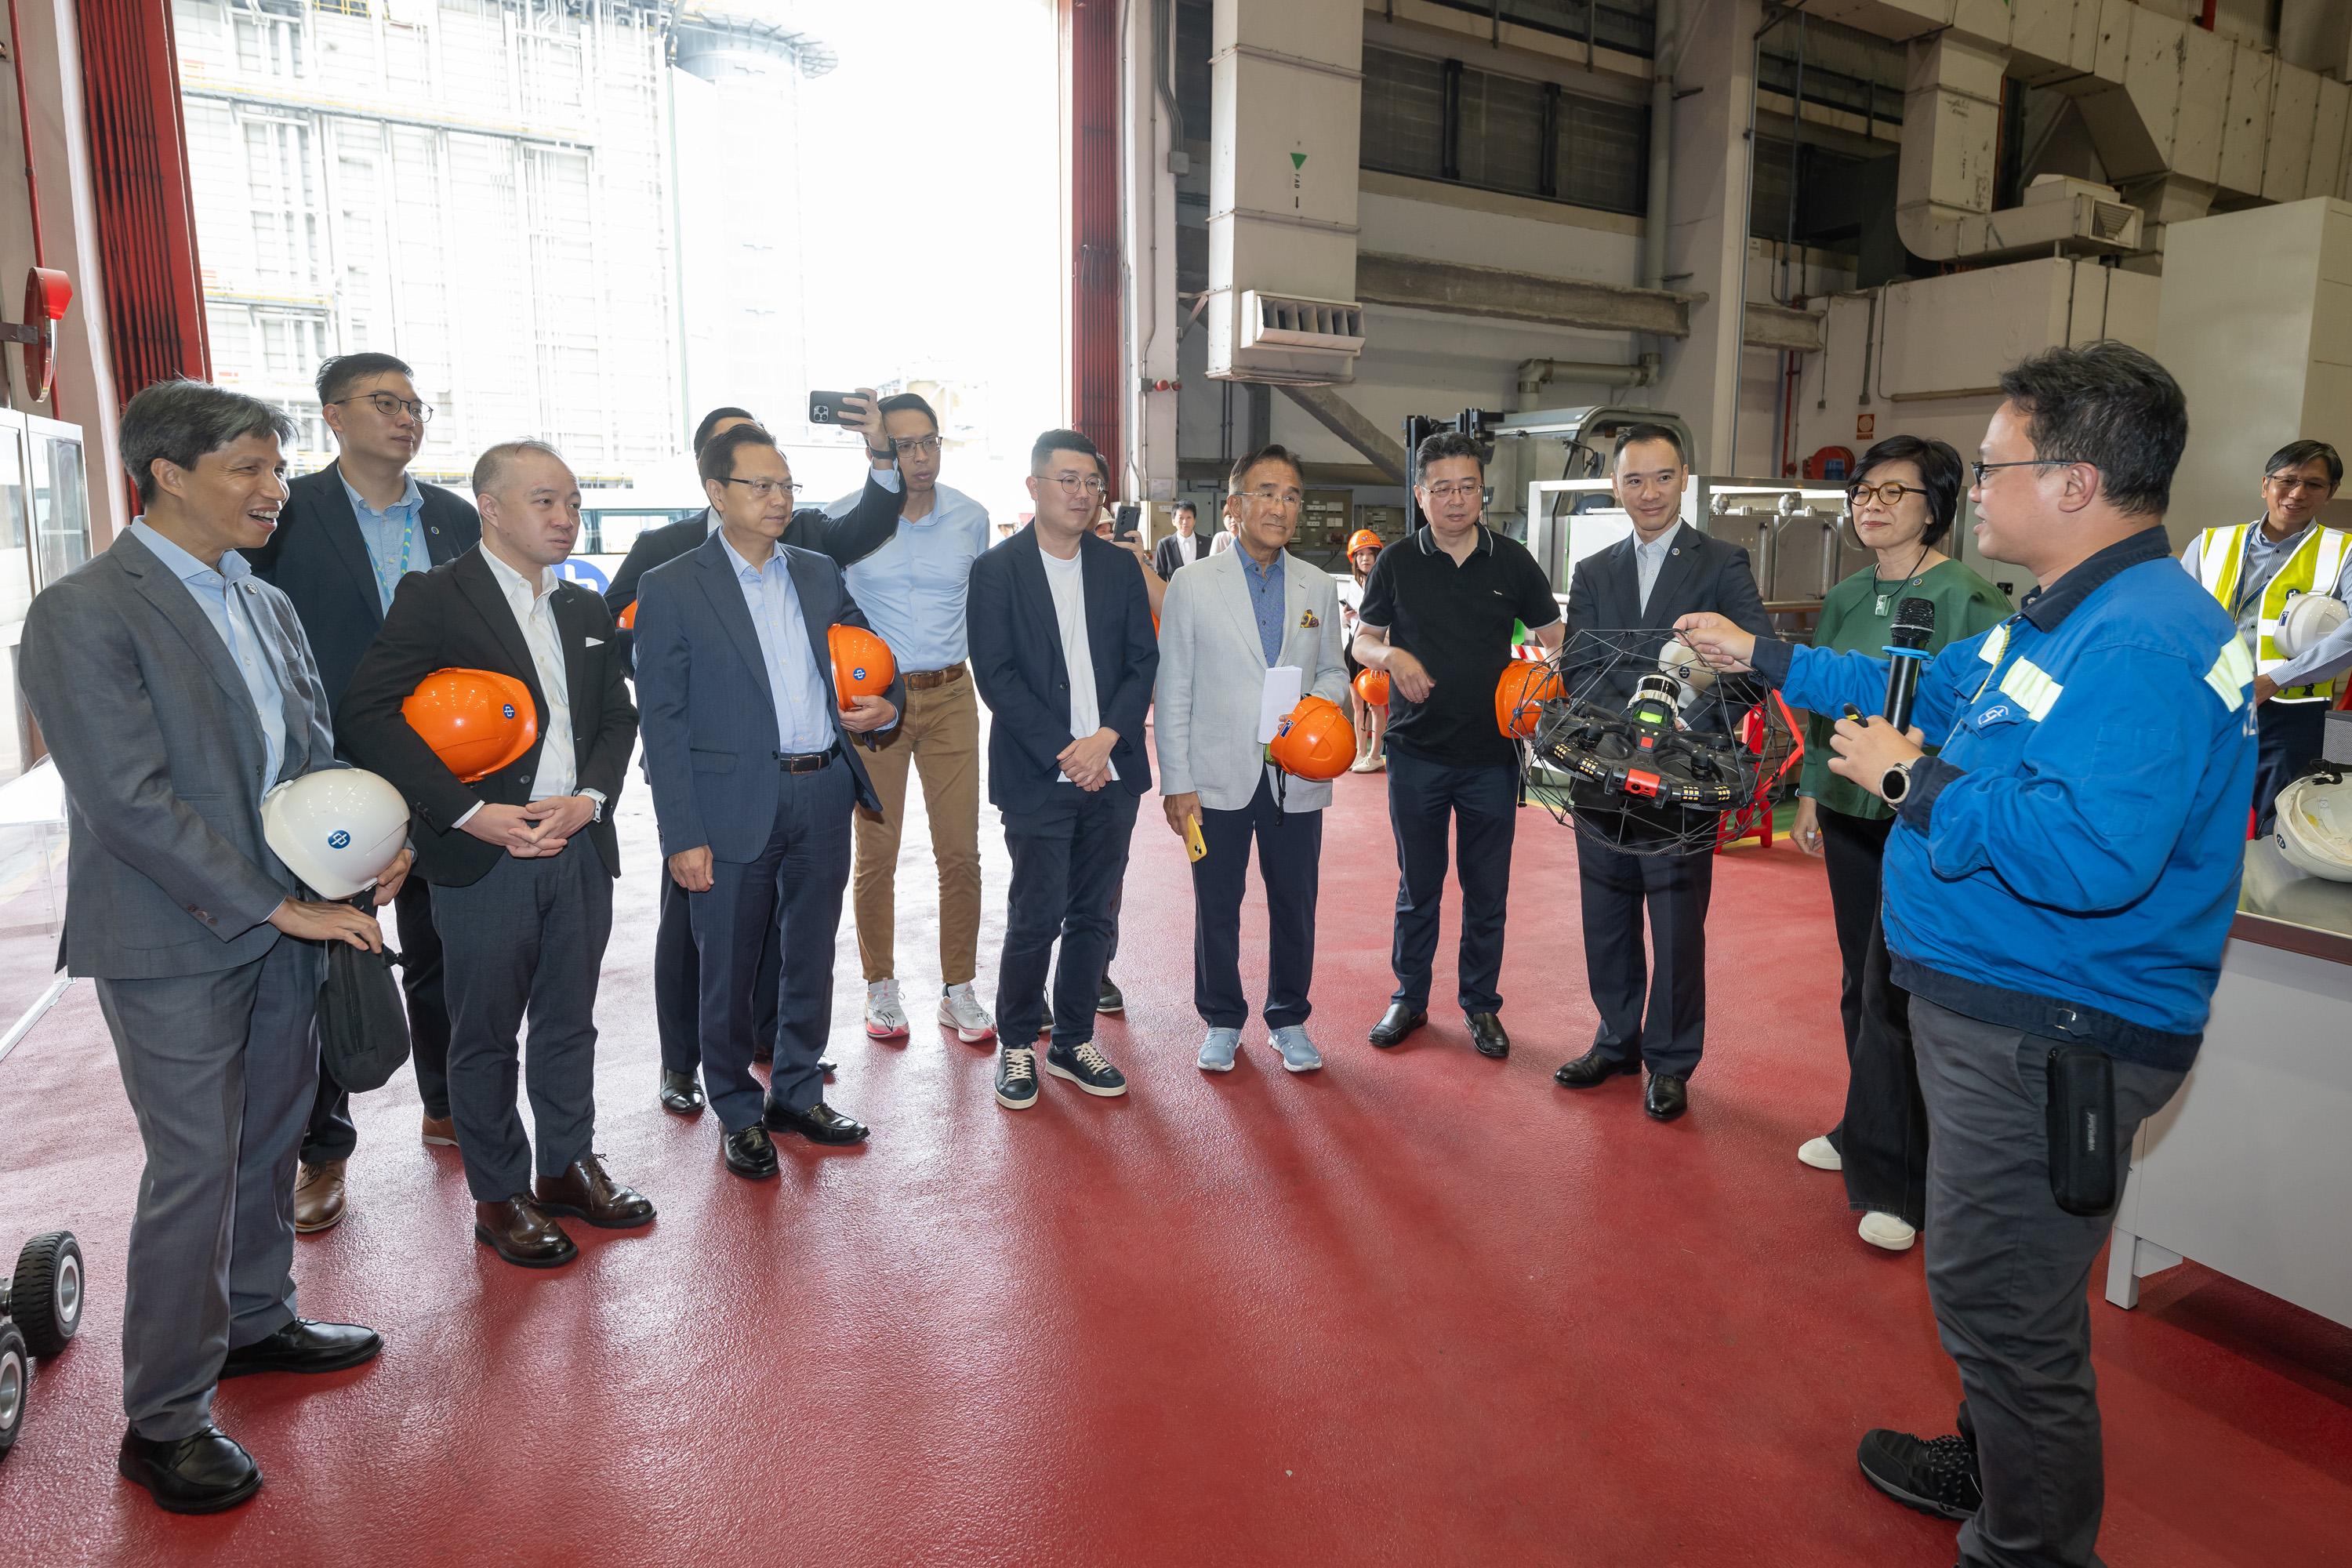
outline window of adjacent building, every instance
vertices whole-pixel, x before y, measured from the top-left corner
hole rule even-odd
[[[265,76],[299,77],[305,74],[306,61],[303,20],[299,6],[291,0],[235,0],[228,14],[237,68],[244,73]]]
[[[256,281],[267,285],[307,289],[317,288],[321,277],[320,224],[309,122],[269,114],[240,114],[245,149]]]

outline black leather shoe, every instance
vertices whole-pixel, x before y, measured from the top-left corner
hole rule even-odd
[[[1392,1002],[1376,1025],[1370,1030],[1368,1039],[1372,1046],[1384,1049],[1394,1047],[1427,1023],[1426,1011],[1411,1009],[1402,1004]]]
[[[1493,1013],[1465,1014],[1474,1047],[1480,1055],[1492,1058],[1503,1058],[1508,1057],[1510,1047],[1509,1038],[1497,1015]]]
[[[126,1430],[119,1449],[118,1470],[121,1476],[147,1489],[160,1507],[173,1513],[196,1514],[223,1510],[246,1501],[259,1489],[263,1479],[257,1464],[240,1445],[210,1425],[184,1438],[165,1441],[142,1438],[133,1430]]]
[[[1688,1104],[1686,1079],[1683,1077],[1653,1073],[1649,1077],[1644,1097],[1644,1110],[1650,1117],[1662,1121],[1670,1121],[1685,1113]]]
[[[665,1069],[661,1076],[659,1101],[663,1109],[672,1113],[686,1116],[698,1115],[705,1106],[705,1098],[697,1075],[691,1072],[680,1073]]]
[[[1101,1015],[1118,1015],[1124,1012],[1124,1000],[1122,992],[1106,973],[1099,984],[1096,1011]]]
[[[297,1318],[259,1342],[228,1350],[217,1376],[222,1379],[263,1373],[318,1373],[338,1372],[373,1360],[383,1349],[383,1340],[376,1331],[362,1326],[314,1321]]]
[[[754,1180],[772,1178],[778,1174],[780,1167],[772,1139],[764,1126],[756,1123],[741,1131],[726,1135],[722,1143],[722,1155],[728,1169],[737,1175]]]
[[[843,1145],[862,1142],[870,1135],[868,1127],[836,1111],[821,1100],[806,1110],[796,1110],[771,1102],[763,1109],[762,1124],[772,1131],[796,1133],[813,1142],[824,1145]]]
[[[835,1075],[837,1070],[837,1064],[830,1060],[824,1060],[821,1059],[817,1065],[821,1076],[829,1078]]]
[[[1638,1075],[1643,1068],[1639,1056],[1621,1060],[1605,1055],[1601,1047],[1595,1047],[1583,1055],[1566,1063],[1555,1071],[1555,1080],[1563,1086],[1577,1089],[1595,1087],[1618,1075]]]

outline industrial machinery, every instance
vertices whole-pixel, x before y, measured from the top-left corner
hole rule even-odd
[[[1769,805],[1803,751],[1790,711],[1763,681],[1750,674],[1721,674],[1706,668],[1688,644],[1654,628],[1618,631],[1574,630],[1553,660],[1558,693],[1540,701],[1523,747],[1523,771],[1530,792],[1560,821],[1613,847],[1637,854],[1683,854],[1710,849],[1721,839],[1725,816]]]
[[[22,1249],[13,1276],[0,1290],[0,1460],[5,1458],[21,1433],[29,1405],[32,1359],[46,1359],[60,1352],[78,1332],[84,1302],[82,1255],[71,1232],[58,1231],[34,1237]]]

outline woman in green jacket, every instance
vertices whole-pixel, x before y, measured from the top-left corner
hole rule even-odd
[[[1863,1240],[1890,1250],[1907,1249],[1923,1222],[1927,1131],[1912,1056],[1906,994],[1892,983],[1879,918],[1881,860],[1894,816],[1864,788],[1830,773],[1832,715],[1810,717],[1793,837],[1801,852],[1825,859],[1842,966],[1841,1010],[1850,1075],[1844,1114],[1838,1126],[1802,1145],[1798,1157],[1809,1166],[1843,1172]],[[1851,525],[1876,561],[1837,584],[1826,595],[1814,642],[1826,649],[1877,653],[1887,645],[1896,607],[1905,597],[1927,598],[1937,609],[1930,653],[1986,630],[2010,615],[2010,605],[1997,587],[1941,550],[1955,521],[1964,468],[1957,451],[1942,441],[1895,435],[1866,451],[1848,491]]]

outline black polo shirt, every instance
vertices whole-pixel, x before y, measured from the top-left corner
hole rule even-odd
[[[1523,622],[1531,632],[1555,625],[1561,616],[1542,571],[1524,546],[1479,525],[1475,548],[1458,566],[1425,527],[1382,551],[1368,580],[1359,614],[1363,626],[1386,632],[1389,642],[1415,655],[1434,681],[1428,701],[1412,704],[1391,684],[1388,735],[1392,742],[1417,758],[1451,766],[1507,766],[1516,763],[1516,747],[1499,732],[1495,715],[1496,688],[1511,658],[1513,622]]]

